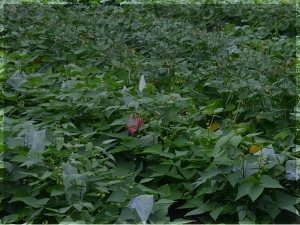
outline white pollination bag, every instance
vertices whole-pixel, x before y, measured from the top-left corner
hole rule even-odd
[[[132,211],[135,210],[136,210],[143,224],[146,224],[146,222],[149,216],[153,206],[153,195],[141,195],[131,199],[128,205],[128,206]]]

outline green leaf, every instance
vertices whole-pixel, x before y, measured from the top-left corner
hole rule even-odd
[[[235,173],[233,173],[226,175],[226,179],[229,181],[233,188],[235,186],[238,181],[240,176],[241,176],[241,173],[237,172]]]
[[[223,111],[225,109],[223,108],[218,108],[214,110],[214,113],[219,113]]]
[[[182,218],[178,219],[173,220],[175,221],[170,222],[170,224],[187,224],[185,223],[189,224],[193,224],[191,223],[195,221],[193,220],[180,219]]]
[[[118,119],[113,122],[110,124],[111,126],[120,125],[125,125],[126,123],[126,119],[124,118],[120,118],[122,119]]]
[[[219,207],[210,212],[210,216],[216,221],[218,217],[223,210],[224,207],[222,206],[223,207]]]
[[[9,201],[12,202],[16,202],[21,201],[30,206],[35,208],[39,208],[41,206],[37,204],[37,200],[36,198],[31,196],[26,196],[28,197],[14,197]]]
[[[12,138],[7,138],[7,143],[9,148],[11,149],[15,149],[15,147],[20,146],[22,146],[24,143],[24,138],[20,137],[16,137]]]
[[[65,193],[63,188],[59,189],[61,190],[53,189],[52,188],[51,192],[50,196],[54,196],[61,195]]]
[[[140,139],[138,138],[134,138],[136,137],[132,138],[131,140],[121,142],[121,144],[129,148],[134,148],[141,145]]]
[[[143,192],[147,194],[156,194],[163,195],[165,194],[159,191],[154,190],[145,186],[141,184],[139,184],[135,187],[141,190]]]
[[[247,217],[245,218],[241,221],[239,221],[239,224],[255,224],[255,220],[250,219],[250,218]]]
[[[85,146],[86,150],[88,151],[92,151],[93,147],[93,144],[90,142],[88,142]]]
[[[291,130],[290,129],[286,129],[282,131],[275,135],[274,138],[275,140],[281,138],[279,139],[284,140],[287,136],[291,134]]]
[[[227,135],[222,137],[216,142],[215,147],[215,149],[218,149],[226,143],[227,143],[230,138],[231,137]]]
[[[126,201],[127,197],[126,198],[127,193],[121,189],[116,191],[115,191],[110,195],[106,201],[107,202],[115,202],[122,203]]]
[[[256,217],[255,213],[252,211],[247,211],[247,216],[254,221],[255,221]]]
[[[83,206],[88,208],[90,210],[94,210],[94,207],[91,203],[85,202],[81,204],[83,205]]]
[[[235,109],[235,105],[233,104],[230,104],[226,105],[226,106],[224,110],[224,112],[226,112],[231,111]]]
[[[212,211],[214,208],[215,210],[215,208],[218,204],[218,203],[214,201],[209,201],[209,200],[200,206],[202,207],[201,208],[205,210],[206,211]]]
[[[52,174],[52,172],[48,171],[47,171],[42,175],[41,180],[43,180],[51,176]]]
[[[242,197],[246,195],[250,192],[251,188],[255,185],[253,183],[245,182],[244,182],[238,187],[238,191],[237,196],[235,200],[235,201]]]
[[[285,209],[294,213],[298,214],[296,209],[295,211],[293,206],[299,203],[300,202],[300,198],[299,198],[292,196],[286,194],[282,192],[276,191],[276,202],[279,207],[283,209]]]
[[[78,211],[82,211],[83,206],[80,204],[75,203],[74,205],[73,203],[73,207],[77,209]]]
[[[117,140],[119,139],[108,139],[110,140],[103,141],[102,144],[109,144],[116,141]]]
[[[42,199],[38,199],[36,203],[40,206],[44,205],[51,199],[49,198],[44,198]]]
[[[205,210],[201,209],[202,208],[198,208],[196,209],[195,209],[185,214],[185,216],[202,215],[201,214],[205,213]]]
[[[27,169],[38,162],[34,161],[27,160],[27,161],[23,163],[18,167],[25,166],[27,167]]]
[[[102,133],[105,135],[110,137],[121,138],[119,139],[123,138],[128,137],[128,131],[123,131],[125,132],[117,133]]]
[[[35,173],[25,172],[20,172],[18,173],[22,174],[35,177],[37,178],[38,176],[39,175]]]
[[[267,175],[263,175],[260,180],[261,184],[259,184],[263,187],[268,188],[284,188],[279,184],[280,183],[269,176]]]
[[[154,203],[157,204],[165,204],[174,203],[175,201],[174,200],[166,199],[160,199],[156,202]]]
[[[72,206],[68,206],[68,207],[61,208],[59,209],[59,213],[63,214],[67,212],[71,207]]]
[[[229,139],[229,143],[235,147],[236,149],[242,140],[242,138],[239,134],[238,136],[234,136]]]
[[[142,183],[146,183],[154,179],[155,178],[144,178],[139,182]]]
[[[250,197],[253,203],[260,195],[261,195],[264,189],[265,188],[259,185],[253,185],[250,189],[248,193],[248,194]]]
[[[181,147],[185,145],[186,145],[187,141],[186,139],[182,137],[179,137],[174,140],[176,141],[174,141],[176,146]]]
[[[179,151],[175,150],[175,154],[177,158],[178,157],[186,155],[188,152],[189,151]]]
[[[156,154],[162,152],[162,145],[160,144],[156,144],[145,148],[143,151],[143,153],[151,153]]]
[[[251,137],[259,135],[263,133],[264,132],[260,132],[256,133],[251,133],[246,135],[246,137]]]
[[[166,197],[170,196],[171,193],[170,188],[168,184],[166,184],[162,186],[157,189],[159,192],[164,193],[160,196]]]
[[[245,181],[253,183],[254,185],[258,185],[262,183],[259,181],[259,180],[252,176],[248,177],[245,179]]]
[[[12,215],[8,215],[2,218],[3,225],[4,224],[11,224],[16,221],[18,220],[19,215],[17,214],[10,214]]]
[[[178,169],[180,172],[184,177],[184,178],[189,179],[193,177],[196,173],[196,170],[194,169],[190,169],[182,168],[178,167]]]
[[[173,153],[165,152],[158,152],[157,154],[161,156],[163,156],[167,158],[174,158],[174,154]]]
[[[239,221],[243,220],[245,217],[247,213],[247,211],[242,210],[244,211],[239,211],[238,214]]]
[[[148,168],[160,174],[164,174],[162,175],[169,173],[171,165],[170,167],[170,165],[160,164],[155,164],[157,165],[149,166]]]

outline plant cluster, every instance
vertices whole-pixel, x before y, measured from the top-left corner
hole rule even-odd
[[[5,100],[3,128],[4,142],[1,146],[1,166],[3,187],[0,199],[1,223],[136,223],[140,221],[137,214],[131,212],[133,197],[154,195],[154,204],[147,222],[156,223],[261,223],[280,222],[281,217],[292,222],[299,222],[299,141],[297,125],[299,108],[296,81],[296,34],[298,16],[294,5],[122,5],[77,6],[49,5],[5,5],[3,37],[6,57],[5,74],[1,97]],[[141,83],[147,85],[141,89]]]

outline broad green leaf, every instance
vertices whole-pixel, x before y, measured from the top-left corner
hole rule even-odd
[[[239,135],[238,136],[234,136],[229,139],[229,143],[232,144],[236,149],[242,140],[242,137]]]
[[[281,140],[284,140],[287,136],[291,134],[291,130],[290,129],[286,129],[282,131],[275,135],[274,137],[275,141],[276,139],[281,138]]]
[[[68,207],[61,208],[59,209],[59,213],[62,213],[63,214],[67,212],[71,207],[72,206],[68,206]]]
[[[176,146],[181,147],[185,145],[186,145],[187,141],[186,139],[182,137],[177,137],[179,138],[176,138],[174,142],[175,142]]]
[[[165,152],[158,152],[157,154],[161,156],[167,157],[168,158],[172,158],[170,159],[174,158],[174,154],[173,153]]]
[[[77,209],[78,211],[82,211],[83,207],[81,204],[79,204],[75,203],[74,205],[73,203],[73,207]]]
[[[179,172],[187,179],[189,179],[193,177],[196,173],[196,170],[194,169],[190,169],[182,168],[178,167]]]
[[[54,196],[61,195],[65,193],[64,189],[63,188],[60,190],[52,189],[51,192],[51,194],[49,195]]]
[[[239,224],[255,224],[255,220],[250,219],[250,218],[247,217],[245,218],[241,221],[239,221]]]
[[[86,150],[88,151],[92,151],[93,147],[93,144],[90,142],[88,142],[85,146]]]
[[[18,155],[14,157],[10,160],[12,161],[17,162],[25,162],[29,159],[27,157],[20,155]]]
[[[274,179],[267,175],[263,175],[260,180],[261,184],[259,184],[263,187],[268,188],[283,188],[278,181],[274,180]]]
[[[214,110],[214,113],[219,113],[223,111],[225,109],[223,108],[218,108]]]
[[[201,209],[202,208],[198,208],[196,209],[195,209],[185,214],[185,216],[202,215],[201,214],[205,213],[205,210]]]
[[[124,118],[120,118],[122,119],[118,119],[113,122],[110,124],[111,126],[120,125],[125,125],[126,123],[126,119]]]
[[[219,207],[210,212],[210,216],[216,221],[221,212],[223,211],[224,207],[222,206],[223,207]]]
[[[235,186],[238,181],[240,176],[241,176],[241,173],[240,172],[236,172],[234,173],[233,173],[226,175],[226,179],[229,181],[233,188]]]
[[[17,137],[13,138],[8,138],[7,141],[8,147],[11,149],[15,149],[15,147],[20,146],[22,146],[24,143],[24,138],[20,137]]]
[[[255,213],[252,211],[247,211],[247,216],[254,221],[255,221],[256,217]]]
[[[226,105],[226,106],[224,110],[226,112],[231,111],[235,109],[235,105],[233,104],[230,104]]]
[[[156,144],[145,148],[143,151],[143,153],[151,153],[155,154],[156,152],[156,154],[162,152],[162,145],[160,144]]]
[[[170,170],[171,165],[170,167],[170,165],[160,164],[155,164],[157,165],[149,166],[148,168],[160,174],[167,174]]]
[[[212,211],[214,208],[215,210],[215,208],[218,204],[218,203],[214,201],[209,201],[209,200],[200,206],[202,207],[201,208],[205,210],[206,211]]]
[[[171,192],[170,187],[168,184],[166,184],[162,186],[157,189],[159,192],[164,193],[160,196],[166,197],[170,196]]]
[[[43,180],[51,176],[52,174],[52,172],[48,171],[47,171],[42,175],[41,180]]]
[[[85,207],[86,207],[91,210],[94,210],[94,207],[91,203],[85,202],[81,204]]]
[[[123,191],[114,191],[109,197],[107,200],[107,202],[117,202],[121,203],[126,201],[127,197],[126,198],[126,193]]]
[[[251,189],[254,185],[253,183],[245,182],[244,182],[238,187],[238,191],[237,196],[235,200],[235,201],[244,196],[248,194],[249,194]]]
[[[30,206],[35,208],[39,208],[41,206],[37,204],[37,199],[35,197],[31,196],[26,196],[28,197],[15,197],[10,200],[10,202],[16,202],[21,201]]]
[[[250,197],[253,203],[260,195],[261,195],[264,189],[265,188],[259,185],[253,185],[250,189],[248,193],[248,194]]]
[[[153,189],[147,187],[141,184],[139,184],[135,187],[141,190],[143,192],[147,194],[157,194],[162,195],[165,194],[159,191],[157,191]]]
[[[287,207],[295,205],[299,203],[300,202],[300,198],[298,197],[291,196],[286,194],[282,192],[276,191],[276,202],[279,207],[286,209]]]
[[[19,215],[17,214],[10,214],[12,215],[8,215],[2,218],[3,225],[4,224],[11,224],[16,221],[18,220]]]
[[[175,150],[175,155],[178,157],[186,155],[188,152],[189,151],[179,151]]]
[[[119,138],[121,139],[122,138],[128,137],[128,131],[123,131],[125,132],[117,133],[103,133],[104,135],[112,137]]]
[[[141,145],[140,139],[138,138],[134,138],[136,137],[132,138],[131,139],[131,140],[121,142],[121,144],[129,148],[134,148]]]
[[[215,149],[218,149],[222,146],[227,143],[230,138],[231,137],[227,135],[222,137],[216,142],[215,147]]]
[[[239,211],[238,214],[239,221],[242,221],[245,217],[247,213],[247,211],[242,210],[244,211]]]

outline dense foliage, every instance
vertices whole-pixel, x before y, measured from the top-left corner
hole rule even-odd
[[[0,207],[2,223],[139,223],[139,218],[126,206],[133,197],[144,194],[154,195],[155,202],[148,220],[152,223],[261,223],[280,222],[280,218],[299,223],[299,173],[286,170],[286,160],[296,160],[299,155],[299,140],[296,124],[298,110],[296,89],[296,32],[298,28],[295,5],[203,5],[199,6],[179,5],[68,6],[54,5],[6,5],[5,10],[5,24],[3,34],[6,52],[5,81],[1,97],[5,99],[4,118],[4,143],[1,149],[1,170],[3,174]],[[140,119],[139,130],[129,133],[129,123],[133,116]],[[138,85],[143,74],[146,82],[146,86],[142,91]],[[276,154],[266,155],[261,149],[268,149]]]

